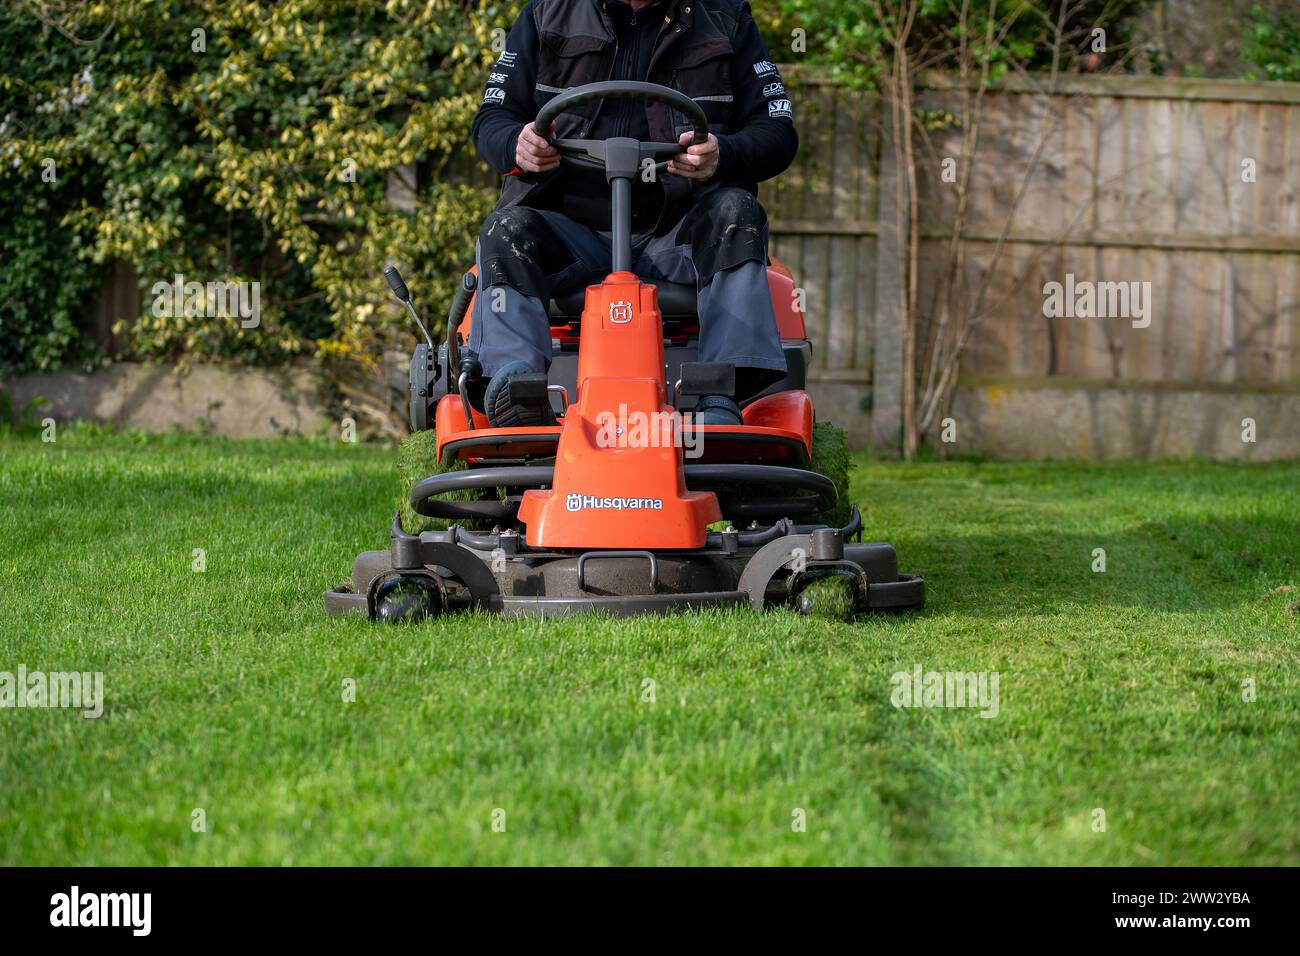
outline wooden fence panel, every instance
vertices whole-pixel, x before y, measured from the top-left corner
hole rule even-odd
[[[966,256],[960,300],[969,304],[986,278],[985,309],[961,368],[966,379],[995,379],[1300,392],[1300,85],[1131,77],[1064,77],[1062,93],[1048,98],[1018,79],[987,93],[964,240]],[[891,361],[881,333],[898,320],[891,307],[893,265],[880,262],[882,143],[877,102],[805,69],[785,68],[803,144],[794,166],[760,193],[772,220],[772,253],[788,263],[805,295],[814,349],[812,381],[870,387],[874,363]],[[933,133],[934,155],[925,154],[919,174],[923,235],[919,279],[922,332],[947,296],[945,235],[955,210],[955,189],[942,181],[937,164],[948,155],[963,163],[960,125]],[[1046,318],[1043,285],[1072,275],[1078,280],[1150,282],[1151,326],[1137,329],[1128,319]],[[129,269],[116,268],[99,302],[100,333],[115,318],[138,314],[139,289]],[[951,77],[928,77],[921,104],[960,113],[961,98]],[[467,152],[438,175],[493,187],[500,181]],[[1037,150],[1039,163],[1018,204],[1021,179]],[[1243,163],[1253,167],[1254,182],[1243,179]],[[993,265],[1003,228],[1006,242]]]
[[[965,286],[977,291],[1014,207],[1005,245],[987,290],[988,312],[981,320],[962,368],[965,376],[1123,382],[1194,388],[1200,386],[1297,387],[1296,327],[1300,322],[1298,195],[1300,179],[1300,88],[1295,85],[1136,80],[1133,91],[1109,81],[1092,85],[1073,78],[1069,96],[1045,97],[1023,88],[988,92],[965,232],[969,262]],[[1070,274],[1078,281],[1139,283],[1150,290],[1150,326],[1136,328],[1130,318],[1045,318],[1043,288],[1048,281],[1065,283]],[[937,237],[952,219],[954,202],[937,176],[925,175],[920,196],[924,232]],[[924,103],[960,112],[960,94],[951,88],[927,92]],[[959,126],[936,136],[937,154],[958,155],[961,131]],[[923,244],[923,257],[946,257],[946,246],[937,240]],[[921,323],[927,323],[940,297],[921,297]],[[922,285],[941,280],[942,270],[921,264]],[[1243,178],[1243,160],[1254,164],[1255,182]],[[1025,183],[1032,156],[1040,149],[1038,165]]]
[[[800,154],[789,172],[762,187],[761,196],[772,223],[772,253],[790,267],[806,298],[806,321],[814,340],[813,378],[833,382],[866,382],[870,378],[875,300],[876,249],[879,157],[878,124],[872,103],[864,94],[837,85],[815,73],[794,68],[782,69],[794,101],[801,142]]]

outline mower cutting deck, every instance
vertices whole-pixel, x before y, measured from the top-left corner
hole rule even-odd
[[[580,314],[573,301],[560,296],[551,306],[555,359],[550,369],[511,386],[559,402],[557,426],[495,428],[464,400],[467,384],[479,375],[478,359],[464,348],[477,276],[467,272],[449,315],[446,343],[436,348],[428,335],[412,356],[410,385],[412,429],[436,428],[438,462],[445,470],[415,484],[410,501],[417,514],[454,522],[444,530],[407,533],[398,514],[392,523],[389,550],[363,552],[354,562],[351,582],[324,594],[329,613],[358,612],[377,619],[402,620],[474,607],[515,616],[597,611],[620,615],[720,606],[790,605],[806,613],[848,617],[861,611],[916,609],[924,603],[924,582],[899,572],[893,547],[860,541],[863,522],[855,506],[846,525],[834,528],[816,520],[837,505],[836,482],[815,470],[812,402],[802,387],[811,350],[788,272],[775,263],[768,272],[789,374],[744,405],[742,425],[694,425],[689,414],[698,395],[732,394],[735,367],[696,361],[695,287],[643,281],[631,272],[630,183],[649,159],[661,170],[680,145],[618,139],[555,141],[565,160],[604,169],[613,192],[613,272],[601,283],[587,288]],[[535,121],[540,134],[563,110],[596,98],[636,96],[666,103],[692,120],[697,141],[708,136],[707,122],[697,104],[677,91],[647,83],[609,82],[580,87],[551,99]],[[387,276],[394,291],[415,315],[402,278],[390,267]]]

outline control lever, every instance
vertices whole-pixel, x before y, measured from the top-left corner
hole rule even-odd
[[[478,379],[482,373],[482,367],[475,352],[467,349],[462,355],[459,375],[457,379],[457,390],[460,396],[468,428],[473,431],[476,427],[466,391],[466,382]]]
[[[461,278],[460,284],[453,299],[448,318],[447,341],[449,362],[454,376],[458,376],[460,364],[458,335],[457,330],[465,316],[477,286],[477,277],[474,273],[466,271]]]
[[[424,337],[431,354],[435,351],[431,338],[428,332],[412,304],[409,291],[399,271],[393,265],[385,268],[385,276],[391,289],[397,298],[406,305]]]

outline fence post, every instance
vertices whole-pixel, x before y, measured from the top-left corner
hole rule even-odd
[[[892,129],[884,110],[895,108],[886,101],[882,105],[882,134],[880,138],[878,231],[875,255],[876,265],[874,336],[872,367],[872,447],[878,450],[902,452],[903,340],[902,298],[904,293],[904,279],[900,269],[900,245],[905,239],[899,232],[900,218],[906,222],[906,204],[911,198],[904,193],[902,197],[903,209],[899,209],[900,172],[894,147]]]

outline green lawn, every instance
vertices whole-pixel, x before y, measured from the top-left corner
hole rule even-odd
[[[927,611],[846,625],[806,620],[788,612],[711,614],[659,620],[511,623],[473,615],[403,629],[325,618],[320,592],[345,578],[356,550],[384,546],[396,487],[392,450],[311,441],[253,442],[101,433],[86,427],[64,430],[56,444],[0,437],[0,669],[104,671],[107,707],[98,721],[67,710],[0,709],[0,864],[640,863],[1019,864],[1300,864],[1300,591],[1273,591],[1300,582],[1300,464],[859,463],[852,479],[872,536],[895,542],[905,567],[928,578]],[[926,670],[998,672],[1001,713],[987,720],[966,709],[894,709],[890,676],[920,663]],[[1092,573],[1093,548],[1106,549],[1107,572]],[[204,808],[208,832],[191,831],[193,809]],[[357,702],[342,702],[344,678],[356,680]],[[192,572],[193,549],[205,549],[207,572]],[[794,808],[806,811],[806,833],[791,830]],[[1094,808],[1106,811],[1106,832],[1093,832]],[[656,703],[642,702],[645,680],[655,681]],[[505,833],[492,829],[494,809],[505,810]]]

